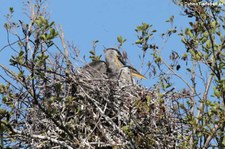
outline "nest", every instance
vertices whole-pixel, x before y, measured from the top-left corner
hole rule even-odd
[[[85,73],[76,70],[68,73],[58,75],[54,74],[46,74],[45,79],[47,78],[49,83],[45,84],[41,83],[39,90],[39,95],[40,99],[38,104],[28,112],[27,116],[28,122],[23,132],[31,141],[34,147],[39,148],[47,147],[62,148],[62,147],[69,148],[134,148],[174,148],[178,142],[178,138],[179,130],[177,120],[166,104],[173,98],[168,95],[164,96],[157,90],[151,89],[147,89],[137,84],[120,86],[118,80],[109,78],[103,74],[100,78],[95,78],[91,77]]]

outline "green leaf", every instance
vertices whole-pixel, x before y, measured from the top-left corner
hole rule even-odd
[[[216,21],[213,21],[210,23],[212,28],[215,28],[216,26]]]
[[[51,40],[55,37],[51,34],[50,34],[46,36],[47,41],[48,40]]]
[[[118,42],[122,44],[123,43],[123,39],[122,36],[118,36],[117,39]]]
[[[183,37],[181,40],[185,45],[187,41],[187,40]]]
[[[10,13],[13,13],[14,12],[14,8],[12,7],[9,8]]]
[[[143,30],[147,30],[150,26],[149,24],[145,23],[141,24],[143,25]]]
[[[202,53],[200,51],[196,53],[193,57],[194,60],[199,61],[200,61],[202,57]]]
[[[48,20],[46,19],[42,16],[40,16],[40,20],[43,24],[48,25]]]
[[[208,37],[205,37],[201,38],[202,45],[203,44],[207,41]]]
[[[39,27],[43,26],[42,25],[42,24],[41,20],[38,19],[34,21],[38,26]]]
[[[208,37],[209,35],[208,31],[206,31],[203,33],[204,37]]]
[[[222,143],[225,147],[225,137],[223,137],[223,141]],[[225,5],[225,2],[224,3]]]
[[[92,50],[88,52],[92,55],[95,55],[95,52]]]
[[[24,55],[24,51],[20,51],[19,53],[19,57],[22,57]]]
[[[192,49],[189,50],[189,51],[192,56],[195,56],[195,51]]]
[[[162,59],[160,58],[162,57],[157,57],[155,60],[156,63],[160,63]]]
[[[185,33],[187,36],[193,37],[193,35],[190,29],[188,28],[186,28]]]
[[[50,28],[50,34],[54,36],[55,34],[55,29],[54,28]]]
[[[41,39],[45,41],[47,40],[47,36],[44,34],[40,36],[40,40]]]
[[[214,86],[213,89],[214,91],[214,95],[218,97],[219,98],[220,98],[222,93]]]
[[[211,46],[211,42],[212,41],[208,40],[206,42],[206,48],[211,48],[212,44]]]
[[[143,42],[143,40],[138,40],[134,43],[137,44],[142,44]]]
[[[188,53],[184,53],[182,57],[183,60],[187,59],[188,55]]]
[[[55,24],[54,20],[53,22],[52,22],[48,25],[51,26]]]
[[[185,69],[189,72],[191,72],[191,69],[189,68]]]
[[[11,25],[9,23],[5,23],[4,26],[6,30],[10,30],[11,29]]]

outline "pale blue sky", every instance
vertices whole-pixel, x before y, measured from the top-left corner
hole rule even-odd
[[[104,47],[115,47],[117,43],[117,36],[121,35],[128,40],[124,45],[123,49],[128,52],[128,56],[133,66],[139,70],[140,66],[140,61],[138,56],[140,53],[139,49],[133,44],[137,38],[136,37],[135,27],[144,22],[152,24],[154,29],[158,30],[153,40],[153,43],[157,43],[162,47],[162,40],[160,40],[160,34],[170,28],[170,24],[165,22],[170,16],[175,15],[175,25],[177,25],[178,29],[184,28],[187,24],[187,18],[180,15],[181,9],[169,0],[95,0],[68,0],[64,1],[60,0],[49,0],[48,9],[52,19],[58,24],[62,25],[65,32],[65,39],[74,43],[79,49],[82,55],[86,54],[87,58],[89,55],[88,51],[91,49],[93,40],[99,40],[97,47],[97,54],[103,54]],[[22,20],[26,17],[23,14],[22,1],[14,0],[2,0],[0,7],[0,38],[1,36],[0,47],[3,47],[6,43],[6,34],[3,25],[5,20],[4,17],[9,7],[14,7],[15,11],[15,20]],[[172,36],[170,40],[166,46],[164,55],[168,58],[168,50],[183,51],[185,50],[178,38]],[[7,62],[6,58],[9,53],[6,48],[4,51],[0,53],[0,63],[4,63]]]

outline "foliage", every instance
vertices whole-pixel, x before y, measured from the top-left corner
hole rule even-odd
[[[96,55],[96,51],[95,48],[96,50],[96,45],[98,42],[98,40],[97,40],[93,42],[93,49],[88,52],[92,55],[89,57],[93,60],[91,61],[100,61],[101,60],[101,56],[103,55]]]
[[[224,148],[225,144],[224,139],[225,141],[225,123],[224,119],[225,115],[225,111],[224,72],[225,65],[224,52],[224,15],[224,11],[222,7],[219,3],[200,0],[191,0],[187,1],[177,0],[176,2],[182,9],[185,15],[190,19],[189,26],[185,30],[177,31],[176,27],[168,30],[167,33],[162,34],[162,36],[170,37],[172,35],[179,35],[186,49],[186,51],[180,56],[181,51],[172,51],[170,57],[170,62],[164,59],[161,53],[164,48],[152,48],[151,44],[146,44],[146,40],[139,42],[135,42],[138,44],[145,45],[143,49],[151,48],[150,52],[154,61],[150,66],[155,69],[155,74],[159,76],[159,84],[161,84],[161,89],[172,90],[176,87],[173,80],[176,78],[183,82],[184,88],[175,91],[187,96],[184,99],[183,97],[174,104],[174,112],[181,115],[183,123],[188,127],[184,130],[190,134],[186,139],[187,140],[179,145],[183,148],[204,148],[213,147]],[[152,33],[147,31],[149,27],[142,27],[140,32],[141,32],[144,38],[152,35]],[[173,23],[174,16],[165,22]],[[189,74],[190,78],[183,75],[184,73]],[[186,72],[180,70],[186,70]]]

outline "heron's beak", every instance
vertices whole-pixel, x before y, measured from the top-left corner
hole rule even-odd
[[[131,74],[132,76],[142,79],[146,79],[146,77],[138,72],[137,71],[133,71],[132,69]]]

